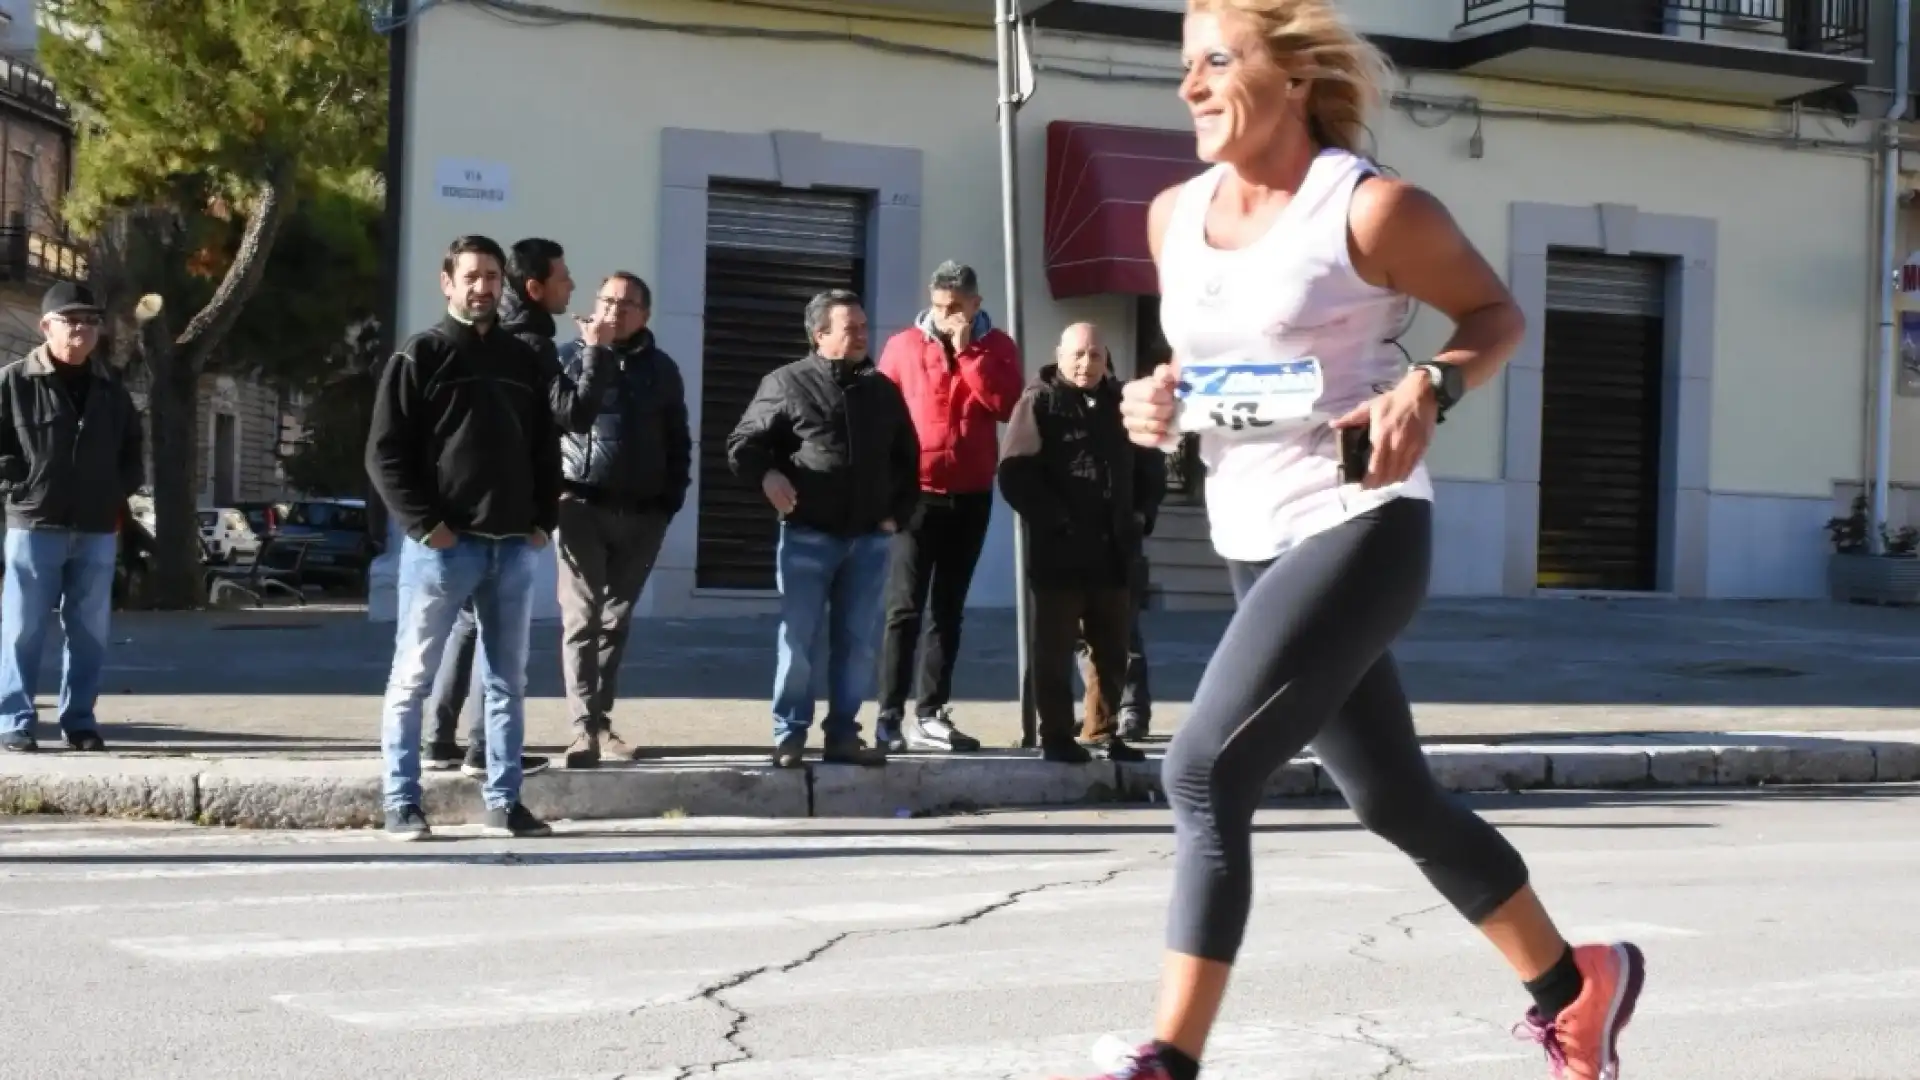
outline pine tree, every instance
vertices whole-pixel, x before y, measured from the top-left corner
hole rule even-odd
[[[157,607],[187,607],[199,603],[201,588],[193,475],[198,380],[235,328],[243,308],[259,289],[281,228],[303,200],[322,190],[361,183],[382,161],[386,119],[385,46],[365,8],[351,0],[41,0],[41,49],[49,72],[73,106],[77,127],[74,185],[61,210],[80,233],[119,238],[134,307],[138,355],[150,377],[149,412],[158,553],[153,595]]]

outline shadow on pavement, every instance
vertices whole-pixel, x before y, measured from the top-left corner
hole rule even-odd
[[[1422,704],[1609,705],[1919,708],[1920,612],[1830,604],[1696,601],[1433,600],[1394,651],[1409,691]],[[392,626],[368,623],[361,612],[277,612],[122,613],[116,620],[106,680],[107,695],[380,695],[391,658]],[[645,699],[760,701],[770,689],[776,622],[757,617],[645,620],[638,624],[622,679],[622,693],[643,712]],[[1152,611],[1144,619],[1155,694],[1163,702],[1188,702],[1229,618],[1225,612]],[[1012,612],[1000,609],[970,610],[956,680],[956,705],[1013,700],[1016,635]],[[545,699],[560,695],[558,625],[540,622],[534,632],[528,694]],[[58,687],[58,646],[50,646],[42,665],[42,691]]]

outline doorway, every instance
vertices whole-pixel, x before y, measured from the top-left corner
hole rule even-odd
[[[1660,575],[1660,519],[1667,262],[1557,250],[1549,252],[1544,344],[1537,580],[1538,588],[1636,592],[1656,590]]]

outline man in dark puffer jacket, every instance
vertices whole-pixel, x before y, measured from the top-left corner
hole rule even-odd
[[[857,295],[836,289],[813,297],[803,317],[814,347],[807,356],[767,374],[727,442],[728,458],[736,477],[759,487],[781,518],[776,558],[782,610],[773,707],[776,734],[775,765],[799,768],[815,709],[812,673],[813,645],[821,635],[829,640],[828,709],[823,724],[824,762],[884,766],[884,749],[864,746],[855,717],[877,681],[877,650],[891,535],[912,515],[919,497],[919,443],[904,399],[895,383],[879,373],[868,355],[868,322]]]
[[[1165,486],[1159,452],[1132,445],[1121,422],[1119,385],[1107,376],[1109,355],[1092,324],[1077,324],[1064,331],[1054,364],[1044,367],[1017,404],[1006,435],[998,476],[1003,497],[1028,522],[1028,576],[1034,599],[1030,673],[1045,760],[1085,763],[1093,752],[1111,760],[1142,760],[1145,756],[1119,738],[1115,713],[1127,672],[1129,639],[1134,621],[1133,570],[1143,543],[1144,521],[1156,511]],[[1080,741],[1073,739],[1072,659],[1080,640],[1085,640],[1094,674]]]
[[[613,731],[609,715],[616,697],[618,672],[629,632],[633,608],[652,570],[668,526],[684,504],[691,479],[692,444],[684,384],[675,362],[657,346],[648,325],[651,291],[639,276],[621,271],[606,278],[596,298],[596,319],[611,320],[616,339],[599,362],[611,370],[584,430],[563,436],[559,545],[564,673],[568,703],[577,734],[566,755],[567,768],[595,767],[602,758],[632,759],[635,751]],[[560,352],[564,377],[583,378],[592,348],[573,341]]]

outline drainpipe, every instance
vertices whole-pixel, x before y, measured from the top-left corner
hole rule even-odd
[[[1024,336],[1022,280],[1020,261],[1016,114],[1021,103],[1016,53],[1019,0],[996,0],[995,9],[1003,243],[1006,292],[1005,329],[1024,353],[1027,342]],[[1023,747],[1037,745],[1037,714],[1029,675],[1032,616],[1027,580],[1028,528],[1024,517],[1014,515],[1014,567],[1016,607],[1016,646]]]
[[[1869,550],[1877,555],[1884,551],[1879,527],[1887,520],[1888,479],[1891,468],[1891,431],[1899,339],[1895,318],[1896,273],[1895,264],[1899,214],[1899,177],[1901,124],[1908,114],[1911,94],[1911,0],[1895,0],[1896,43],[1893,100],[1886,115],[1883,133],[1883,159],[1881,169],[1882,199],[1879,244],[1880,272],[1880,323],[1873,472],[1869,518]]]

